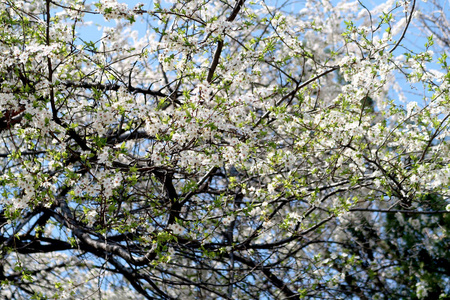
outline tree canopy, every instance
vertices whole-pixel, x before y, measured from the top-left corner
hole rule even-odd
[[[131,5],[113,0],[0,0],[0,297],[6,299],[445,299],[450,298],[449,215],[450,153],[450,73],[446,53],[450,39],[445,0],[429,2],[389,0],[373,7],[368,1],[319,1],[177,0]]]

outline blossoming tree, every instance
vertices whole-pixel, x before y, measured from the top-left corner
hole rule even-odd
[[[50,0],[0,1],[0,152],[2,173],[0,179],[0,296],[6,299],[112,298],[126,299],[280,299],[358,297],[362,299],[383,298],[397,293],[394,272],[401,255],[384,240],[395,222],[409,222],[417,228],[425,226],[410,215],[438,215],[436,222],[443,222],[449,191],[450,163],[448,140],[450,109],[449,89],[450,77],[445,55],[433,54],[431,37],[421,49],[407,43],[408,33],[421,4],[414,1],[390,1],[372,8],[360,2],[307,1],[301,4],[278,4],[267,1],[178,1],[131,6],[113,0],[89,1]],[[100,39],[90,38],[95,18],[100,16],[104,19]],[[432,226],[434,240],[447,239],[443,227]],[[427,286],[418,284],[418,296],[427,294]]]

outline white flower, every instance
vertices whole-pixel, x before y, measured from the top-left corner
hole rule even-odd
[[[409,118],[414,110],[417,106],[417,102],[412,101],[407,104],[407,118]]]
[[[233,216],[226,216],[222,221],[224,225],[228,226],[231,222],[235,220]]]
[[[121,185],[123,178],[122,174],[119,173],[117,174],[116,175],[112,181],[112,186],[115,188]]]
[[[94,223],[96,219],[96,216],[99,214],[94,210],[89,211],[86,215],[86,218],[88,222],[88,226],[92,226]]]
[[[416,284],[416,293],[419,298],[419,299],[423,299],[423,298],[427,297],[428,294],[427,287],[426,283],[421,281]]]
[[[108,158],[109,154],[107,148],[104,148],[101,153],[101,154],[98,155],[98,162],[101,163],[101,164],[106,162]]]
[[[176,223],[172,224],[171,223],[168,227],[168,229],[172,230],[172,232],[174,235],[178,235],[183,233],[184,232],[184,228],[180,225]]]

